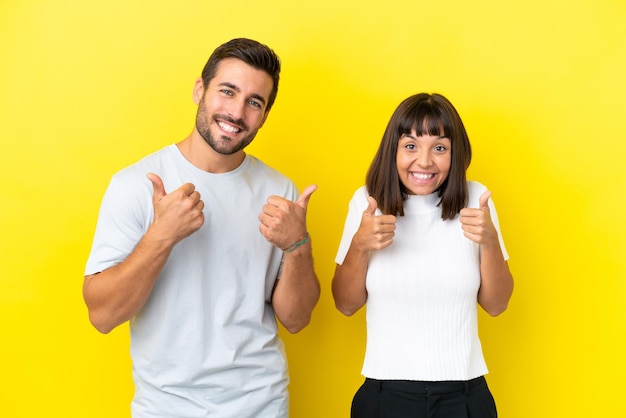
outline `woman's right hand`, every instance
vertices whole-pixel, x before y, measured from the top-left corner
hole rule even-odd
[[[376,201],[372,196],[368,196],[368,206],[363,213],[359,228],[353,238],[352,244],[356,246],[361,251],[366,252],[380,250],[390,246],[393,242],[396,226],[396,217],[393,215],[377,215],[378,206]]]

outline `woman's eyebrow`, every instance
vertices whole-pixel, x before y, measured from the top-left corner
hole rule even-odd
[[[412,135],[411,133],[404,133],[406,134],[402,134],[400,138],[405,137],[407,137],[413,139],[417,139],[417,137]],[[438,139],[446,139],[450,140],[450,138],[445,135],[439,135],[435,138]]]

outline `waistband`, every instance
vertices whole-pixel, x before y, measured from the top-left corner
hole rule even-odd
[[[379,392],[382,390],[388,390],[397,391],[415,394],[429,395],[438,394],[444,394],[456,392],[463,392],[468,393],[471,389],[481,385],[486,385],[486,380],[483,375],[480,377],[466,381],[420,381],[398,380],[381,380],[366,378],[365,384],[374,388]]]

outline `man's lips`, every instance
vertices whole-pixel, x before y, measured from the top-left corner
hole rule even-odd
[[[220,128],[225,131],[231,133],[237,133],[241,132],[241,129],[235,126],[234,126],[222,121],[218,121],[217,123]]]
[[[242,119],[236,120],[232,118],[227,115],[215,115],[214,119],[217,125],[223,130],[228,133],[236,134],[249,129],[246,124]]]

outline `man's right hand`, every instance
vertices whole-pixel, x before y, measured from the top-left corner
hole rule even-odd
[[[195,190],[195,186],[190,183],[185,183],[174,191],[168,194],[165,190],[162,179],[156,174],[150,173],[146,175],[153,185],[154,221],[152,226],[153,232],[158,232],[157,236],[162,239],[167,240],[172,240],[172,244],[177,243],[197,230],[204,224],[204,215],[203,213],[204,205],[199,192]]]

